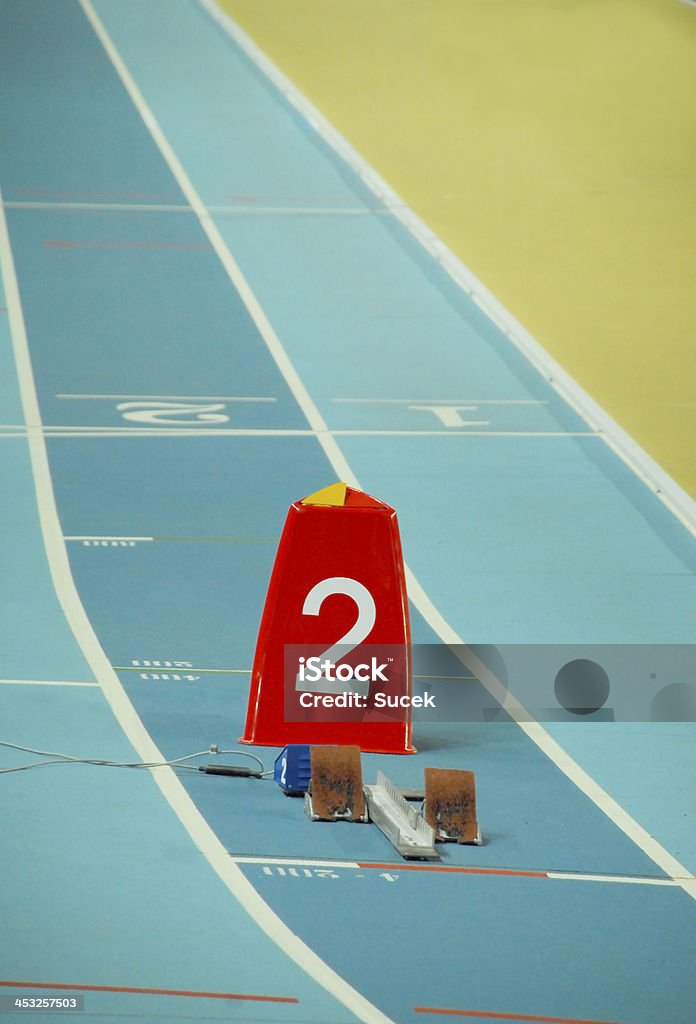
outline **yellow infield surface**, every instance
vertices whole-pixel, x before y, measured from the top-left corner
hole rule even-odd
[[[533,335],[683,487],[696,496],[696,5],[672,0],[278,0],[219,0],[220,4]]]

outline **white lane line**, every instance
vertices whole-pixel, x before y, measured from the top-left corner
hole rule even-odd
[[[511,438],[515,437],[530,438],[566,438],[589,437],[601,437],[602,435],[589,430],[572,432],[568,431],[528,431],[516,430],[515,431],[463,429],[456,427],[445,430],[393,430],[341,429],[330,431],[335,436],[426,436],[449,437],[498,437]]]
[[[442,863],[422,865],[409,861],[401,863],[389,863],[388,868],[393,871],[401,870],[411,872],[422,871],[447,875],[487,875],[506,877],[516,877],[518,872],[521,877],[534,877],[548,880],[592,882],[611,884],[631,884],[674,888],[680,885],[680,880],[669,878],[641,876],[584,873],[510,868],[490,866],[456,865]],[[324,860],[270,856],[239,856],[231,854],[231,859],[240,864],[268,866],[283,866],[314,867],[326,869],[336,869],[376,871],[385,869],[387,865],[334,860]]]
[[[275,215],[288,216],[298,215],[305,216],[393,216],[384,206],[372,207],[357,207],[257,205],[208,205],[209,212],[225,216],[271,216]],[[17,201],[9,200],[3,204],[6,209],[88,212],[109,212],[182,213],[191,214],[191,206],[172,204],[150,204],[126,203]]]
[[[3,204],[6,209],[15,209],[59,211],[81,211],[138,212],[158,212],[185,213],[190,214],[190,209],[187,205],[167,204],[109,203],[90,202],[28,201],[6,200]]]
[[[361,490],[360,484],[289,358],[269,320],[189,178],[92,7],[91,0],[79,1],[181,190],[198,216],[201,226],[260,333],[294,397],[314,431],[338,478]],[[591,778],[523,707],[516,705],[507,689],[466,645],[462,639],[440,613],[407,565],[407,588],[411,600],[428,623],[446,644],[465,648],[461,659],[539,748],[670,877],[679,878],[683,888],[696,900],[696,883],[688,878],[688,871]],[[174,772],[162,774],[162,789],[193,835],[206,849],[206,855],[241,901],[259,915],[259,922],[299,964],[355,1011],[365,1014],[364,1020],[385,1020],[384,1015],[330,970],[315,954],[300,942],[265,904],[257,905],[258,895],[252,887],[245,888],[237,876],[227,876],[228,855],[184,790]],[[131,737],[143,746],[143,760],[156,760],[155,747],[103,653],[82,606],[70,574],[65,548],[60,535],[43,437],[36,435],[36,445],[41,457],[41,474],[50,492],[51,523],[55,520],[53,542],[59,546],[59,557],[68,571],[66,596],[75,604],[76,634],[88,645],[93,645],[92,657],[100,661],[96,678],[103,680],[107,696]],[[24,414],[30,422],[41,422],[24,332],[23,345],[33,400]],[[234,37],[234,24],[207,0],[199,0]],[[13,299],[23,320],[13,271],[14,287]]]
[[[175,401],[198,401],[205,402],[214,401],[237,402],[266,403],[277,403],[277,397],[245,396],[162,395],[137,395],[74,393],[58,393],[55,398],[73,400],[118,400]]]
[[[73,687],[83,687],[100,688],[99,683],[95,682],[68,681],[58,680],[43,680],[21,679],[0,679],[0,685],[42,686]]]
[[[63,540],[70,541],[106,541],[150,542],[154,541],[154,537],[150,536],[114,536],[92,535],[65,535]]]
[[[415,403],[436,405],[483,405],[487,404],[500,405],[549,405],[548,400],[510,399],[483,399],[419,398],[339,398],[331,398],[332,403],[363,404],[410,404]]]
[[[332,861],[298,858],[266,857],[242,856],[230,855],[231,859],[236,863],[241,864],[249,864],[310,867],[329,868],[327,869],[340,868],[356,870],[361,866],[356,862],[350,861]]]
[[[680,887],[682,879],[664,878],[653,878],[646,876],[624,876],[584,874],[578,873],[547,872],[547,878],[555,880],[626,884],[644,885],[661,887]],[[694,881],[693,875],[686,880]]]
[[[382,206],[377,208],[369,207],[330,207],[294,206],[280,207],[268,206],[264,207],[246,206],[242,207],[220,206],[207,206],[209,212],[221,215],[246,216],[253,215],[271,216],[275,215],[288,216],[298,215],[303,216],[375,216],[388,217],[392,216],[391,212]]]
[[[207,432],[218,434],[236,433],[241,434],[268,434],[272,435],[285,434],[289,436],[300,435],[311,435],[315,432],[306,428],[277,428],[207,427],[200,420],[191,419],[191,426],[169,425],[165,422],[156,426],[131,426],[64,424],[50,424],[42,426],[31,425],[27,429],[41,430],[48,435],[58,432],[69,432],[76,435],[87,433],[97,435],[101,433],[138,434],[187,432],[193,434]],[[197,428],[200,422],[202,427]]]
[[[252,669],[224,668],[202,668],[191,665],[164,665],[153,662],[149,664],[123,666],[113,665],[114,671],[145,673],[150,674],[154,672],[178,672],[195,673],[219,675],[251,675]]]
[[[56,438],[106,438],[117,437],[126,438],[175,436],[180,437],[192,437],[196,436],[217,437],[239,436],[244,437],[312,437],[316,433],[309,429],[234,428],[186,427],[89,427],[49,426],[44,428],[38,427],[27,428],[24,436],[29,434],[32,430],[38,430],[47,437]]]
[[[588,424],[592,430],[602,434],[607,444],[658,497],[690,532],[696,534],[696,502],[550,355],[425,223],[346,140],[236,23],[212,0],[198,0],[201,5],[323,139],[354,171],[384,206],[391,212],[491,321],[495,323],[551,386]]]
[[[136,427],[47,425],[42,427],[34,425],[20,433],[3,433],[0,427],[0,436],[16,437],[25,436],[32,430],[39,430],[49,437],[93,438],[98,437],[157,437],[176,436],[183,437],[202,436],[211,437],[228,436],[251,437],[317,437],[328,436],[403,437],[455,437],[554,438],[603,437],[591,431],[490,431],[453,427],[443,430],[356,429],[314,430],[310,429],[209,427],[202,426],[180,427]]]
[[[296,429],[290,428],[269,428],[219,427],[209,427],[204,425],[202,421],[191,417],[189,425],[183,425],[180,421],[171,425],[165,420],[156,425],[138,426],[86,424],[50,424],[39,426],[35,425],[27,426],[27,430],[40,430],[47,434],[66,431],[77,434],[86,432],[96,434],[101,432],[136,433],[147,434],[151,432],[166,432],[185,431],[193,433],[202,432],[197,429],[199,423],[202,424],[201,430],[213,431],[217,433],[259,433],[270,433],[305,434],[313,432],[305,428]]]
[[[510,326],[509,322],[505,317],[501,316],[499,311],[493,308],[489,302],[482,296],[472,290],[469,293],[472,300],[476,305],[484,314],[505,336],[510,337]]]

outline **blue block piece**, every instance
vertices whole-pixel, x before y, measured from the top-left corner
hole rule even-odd
[[[274,779],[287,795],[302,795],[308,790],[311,776],[310,745],[306,744],[295,744],[286,746],[276,760],[274,766]]]

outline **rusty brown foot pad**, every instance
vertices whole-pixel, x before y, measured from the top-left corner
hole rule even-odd
[[[461,844],[477,842],[478,826],[476,815],[475,780],[474,772],[462,770],[427,768],[424,770],[425,782],[425,793],[424,816],[427,822],[435,831],[438,840],[452,839]]]
[[[310,790],[314,814],[321,820],[358,820],[365,814],[365,800],[363,792],[360,751],[359,746],[319,745],[312,745],[310,749],[311,771]]]

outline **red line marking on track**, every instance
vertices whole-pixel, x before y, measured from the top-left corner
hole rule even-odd
[[[375,869],[395,871],[425,871],[447,873],[456,873],[513,876],[518,877],[549,878],[546,872],[505,869],[483,868],[422,864],[404,864],[358,863],[358,867],[365,869]]]
[[[122,249],[142,249],[146,250],[163,249],[169,250],[212,251],[211,243],[179,243],[128,241],[94,241],[72,240],[45,240],[43,246],[68,249],[81,248]]]
[[[200,998],[299,1004],[299,998],[265,995],[181,990],[124,986],[109,986],[93,985],[0,980],[0,986],[7,987],[81,991],[155,995]]]
[[[617,1022],[562,1017],[533,1015],[467,1010],[461,1010],[445,1008],[421,1007],[414,1007],[414,1012],[451,1016],[456,1016],[492,1020],[499,1020],[533,1022],[533,1024],[617,1024]]]

